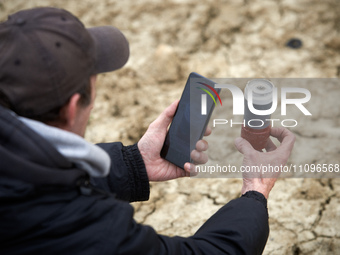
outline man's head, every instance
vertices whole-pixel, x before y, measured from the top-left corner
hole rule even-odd
[[[92,89],[96,74],[116,70],[125,64],[129,56],[129,48],[127,40],[119,30],[111,26],[97,27],[86,29],[82,23],[74,16],[65,10],[53,8],[37,8],[18,12],[10,16],[6,22],[0,23],[0,103],[22,116],[40,120],[46,122],[57,121],[63,106],[71,102],[72,96],[80,94],[77,104],[84,107],[90,105],[93,96]]]

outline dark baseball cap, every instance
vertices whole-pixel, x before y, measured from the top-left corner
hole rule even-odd
[[[7,97],[14,111],[25,116],[42,114],[65,104],[73,94],[87,86],[90,76],[95,74],[112,71],[121,68],[127,61],[129,57],[129,44],[125,37],[117,28],[110,26],[105,26],[86,28],[79,19],[66,10],[48,7],[42,7],[17,12],[9,16],[7,21],[0,23],[0,92]]]

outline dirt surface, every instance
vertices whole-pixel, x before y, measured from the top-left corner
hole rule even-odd
[[[167,105],[179,98],[189,72],[195,71],[207,77],[316,77],[323,78],[340,77],[340,2],[336,0],[299,0],[266,1],[262,0],[201,1],[187,0],[112,1],[70,0],[0,0],[0,20],[4,20],[8,14],[22,9],[39,6],[52,6],[66,8],[80,18],[88,26],[111,24],[118,27],[124,32],[130,42],[131,56],[127,66],[116,72],[99,76],[97,98],[86,137],[92,142],[122,141],[125,145],[137,142],[148,126]],[[271,231],[264,254],[340,254],[340,179],[301,179],[280,179],[271,193],[268,205]],[[153,226],[160,234],[189,236],[194,233],[204,221],[229,200],[240,196],[241,179],[192,179],[188,178],[161,183],[152,183],[150,201],[133,204],[136,209],[135,219],[139,222]],[[313,117],[316,122],[321,119],[328,125],[329,131],[321,130],[317,125],[306,127],[309,135],[305,135],[305,129],[296,130],[297,142],[291,161],[339,163],[340,149],[339,142],[340,106],[329,111],[320,103],[315,106],[320,111]],[[300,49],[291,49],[284,44],[291,38],[300,38],[303,44]],[[339,89],[326,96],[335,103],[339,101]],[[236,162],[240,161],[241,157],[231,145],[228,149]]]

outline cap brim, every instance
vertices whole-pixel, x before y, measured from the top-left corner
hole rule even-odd
[[[95,73],[101,73],[113,71],[120,68],[124,66],[127,61],[129,57],[129,44],[127,40],[120,30],[114,27],[110,26],[101,26],[99,27],[87,28],[95,43],[96,56]]]

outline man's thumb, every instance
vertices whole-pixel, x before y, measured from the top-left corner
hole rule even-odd
[[[177,108],[179,100],[177,100],[174,102],[164,110],[152,124],[158,129],[164,129],[168,127],[172,120]]]
[[[241,137],[239,137],[235,139],[234,143],[238,151],[243,154],[247,154],[249,152],[254,150],[254,149],[250,143],[248,141]]]

